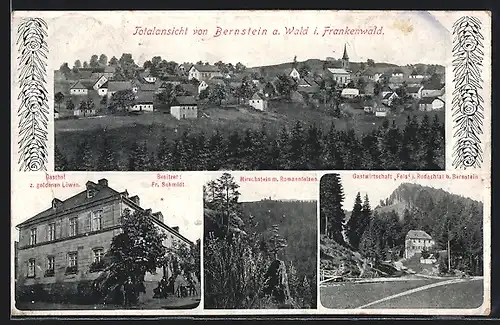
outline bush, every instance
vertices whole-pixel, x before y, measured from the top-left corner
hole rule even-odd
[[[16,301],[19,302],[45,301],[48,301],[50,296],[49,295],[42,284],[37,283],[37,284],[27,286],[21,285],[16,286]]]

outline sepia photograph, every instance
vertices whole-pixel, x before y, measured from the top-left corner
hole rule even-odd
[[[200,264],[202,223],[200,215],[201,208],[184,209],[178,202],[179,197],[190,198],[187,194],[175,195],[167,189],[146,188],[142,180],[148,176],[88,174],[87,173],[44,180],[26,185],[28,191],[37,196],[24,210],[21,219],[15,219],[15,259],[14,278],[16,308],[20,310],[58,310],[175,309],[192,309],[199,305],[201,294],[201,273]]]
[[[204,186],[204,228],[203,251],[204,279],[204,309],[316,309],[317,289],[317,200],[317,180],[315,176],[294,176],[288,177],[272,175],[268,177],[261,174],[247,174],[225,172],[211,178]],[[305,190],[301,192],[292,191],[299,186]]]
[[[54,72],[54,103],[55,169],[59,171],[95,170],[99,171],[228,170],[445,170],[445,111],[446,49],[438,47],[429,48],[427,37],[400,38],[406,31],[387,29],[380,18],[380,26],[362,28],[298,27],[285,16],[274,17],[286,27],[279,29],[286,41],[277,41],[270,28],[224,30],[218,25],[212,33],[210,29],[200,30],[202,42],[181,27],[175,37],[171,29],[145,26],[145,16],[137,15],[127,38],[119,47],[116,42],[122,32],[104,33],[103,27],[89,26],[101,39],[84,48],[69,49],[57,55]],[[397,22],[409,19],[434,32],[433,37],[435,43],[445,42],[449,36],[436,26],[427,26],[425,13],[390,13]],[[320,15],[315,18],[326,22],[333,17],[342,22],[350,20],[351,14],[338,12],[328,16]],[[393,51],[383,44],[397,43],[407,51]],[[165,17],[152,14],[146,17],[152,23],[164,21]],[[78,34],[65,34],[60,40],[70,44]],[[181,39],[197,48],[193,52],[177,42]],[[87,17],[70,17],[86,26],[90,24]],[[171,21],[181,23],[182,14],[174,14]],[[217,14],[220,22],[233,20],[223,14]],[[228,40],[242,40],[250,35],[252,40],[227,44]],[[251,18],[262,22],[270,13]],[[367,42],[368,34],[380,41]],[[373,14],[358,13],[369,20]],[[245,23],[249,16],[237,14]],[[246,48],[247,53],[233,47]],[[164,38],[173,42],[156,41]]]
[[[394,172],[371,174],[363,171],[350,174],[325,174],[320,181],[320,211],[321,224],[320,297],[322,306],[332,309],[473,309],[481,307],[486,300],[484,274],[483,200],[485,193],[482,180],[476,175],[436,174],[434,180],[422,179],[420,174],[412,173],[403,174]]]

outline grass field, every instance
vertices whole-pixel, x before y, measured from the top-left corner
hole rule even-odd
[[[327,308],[336,309],[345,309],[356,308],[374,301],[396,294],[425,285],[438,282],[440,280],[428,279],[421,279],[393,282],[369,283],[345,283],[323,287],[320,288],[320,300],[322,305]]]
[[[446,285],[432,288],[386,301],[371,306],[368,308],[452,308],[471,309],[480,307],[483,303],[484,295],[483,281],[479,280],[470,281]]]

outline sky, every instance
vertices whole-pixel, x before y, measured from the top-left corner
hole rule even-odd
[[[318,182],[319,180],[314,172],[276,172],[261,171],[259,172],[230,172],[234,179],[239,186],[240,197],[239,202],[257,201],[270,198],[276,200],[317,200],[319,191]],[[263,180],[274,177],[279,180],[283,177],[309,177],[312,181],[275,182],[263,181],[242,181],[241,177],[246,177],[251,178],[260,176]],[[206,181],[214,180],[221,176],[222,172],[207,173],[205,177]],[[313,181],[315,179],[318,181]]]
[[[352,210],[357,192],[359,192],[363,198],[367,193],[369,198],[372,208],[376,207],[382,199],[389,197],[396,188],[403,183],[413,183],[444,190],[451,193],[456,194],[476,200],[484,202],[484,196],[488,191],[485,187],[485,183],[481,182],[481,177],[477,180],[455,180],[451,181],[443,180],[418,180],[412,181],[400,179],[394,180],[395,175],[399,172],[389,172],[383,174],[392,174],[394,178],[390,180],[380,179],[373,179],[369,180],[361,179],[355,179],[352,174],[375,174],[368,171],[361,171],[359,172],[341,172],[341,179],[345,194],[344,207],[348,211]],[[409,174],[415,175],[419,172],[411,172]],[[400,172],[401,175],[409,173],[407,172]],[[454,174],[470,174],[457,172]],[[447,172],[450,176],[453,173]]]
[[[13,195],[12,225],[14,238],[18,238],[17,231],[14,226],[35,215],[49,208],[54,197],[64,200],[84,190],[86,182],[90,180],[96,183],[100,178],[106,178],[110,187],[120,192],[127,190],[130,196],[139,195],[141,207],[151,208],[153,212],[161,211],[164,217],[164,222],[169,226],[179,226],[181,234],[193,241],[201,238],[203,205],[202,198],[202,187],[198,177],[194,175],[182,174],[182,180],[185,184],[185,188],[152,188],[152,181],[162,184],[156,180],[156,173],[141,173],[129,172],[125,173],[113,172],[88,173],[82,172],[66,173],[66,182],[81,184],[81,188],[75,188],[37,189],[36,184],[45,182],[45,174],[37,173],[30,173],[28,178],[17,179],[12,185]],[[30,184],[34,184],[35,188],[30,188]],[[29,198],[29,204],[26,204],[26,198]],[[54,183],[62,181],[50,181]]]
[[[295,55],[300,62],[311,58],[322,59],[329,57],[341,58],[345,44],[351,61],[366,61],[369,57],[377,62],[386,62],[404,65],[410,63],[429,63],[444,64],[451,42],[450,32],[439,21],[447,21],[445,15],[426,12],[327,11],[298,11],[291,14],[281,11],[212,11],[190,12],[182,11],[160,12],[129,12],[43,12],[35,15],[45,17],[49,27],[48,43],[52,65],[57,68],[66,61],[71,67],[76,59],[89,60],[92,54],[120,57],[123,52],[131,53],[139,65],[156,54],[179,63],[186,62],[207,61],[212,63],[220,60],[235,63],[239,61],[248,67],[274,64],[292,61]],[[375,28],[382,31],[381,35],[323,35],[326,26],[335,29]],[[187,36],[135,35],[137,27],[162,29],[187,28]],[[254,36],[232,35],[215,37],[218,26],[222,29],[267,29],[267,35]],[[308,27],[308,35],[285,35],[285,27],[303,30]],[[192,35],[194,29],[207,29],[207,35]],[[281,35],[272,35],[275,28]],[[316,28],[319,35],[313,35]]]

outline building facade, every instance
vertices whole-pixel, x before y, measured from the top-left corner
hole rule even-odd
[[[170,107],[170,111],[171,115],[175,117],[175,118],[179,120],[184,119],[196,119],[198,116],[198,112],[197,103],[194,97],[190,96],[180,96],[176,98],[176,103]]]
[[[408,259],[418,253],[421,253],[423,249],[429,250],[435,246],[435,242],[429,234],[424,231],[420,230],[410,230],[407,234],[405,238],[405,258]]]
[[[222,73],[220,71],[216,66],[208,65],[201,65],[197,64],[192,66],[189,71],[188,79],[190,80],[195,79],[199,81],[207,81],[215,77],[222,77]]]
[[[27,286],[41,284],[49,288],[54,284],[76,284],[81,281],[92,280],[96,279],[103,267],[102,262],[105,254],[110,247],[113,237],[121,233],[121,219],[127,209],[132,213],[136,211],[152,211],[143,209],[140,205],[140,200],[138,196],[129,196],[127,191],[119,192],[109,187],[107,179],[101,179],[96,183],[88,180],[85,190],[65,200],[53,199],[51,207],[18,225],[19,233],[19,238],[17,259],[18,263],[17,282]],[[149,213],[155,225],[168,236],[162,245],[170,247],[175,243],[192,244],[189,240],[180,234],[178,230],[164,224],[162,213]],[[164,276],[171,276],[171,271],[163,267],[154,274],[146,274],[146,281],[158,281]]]

